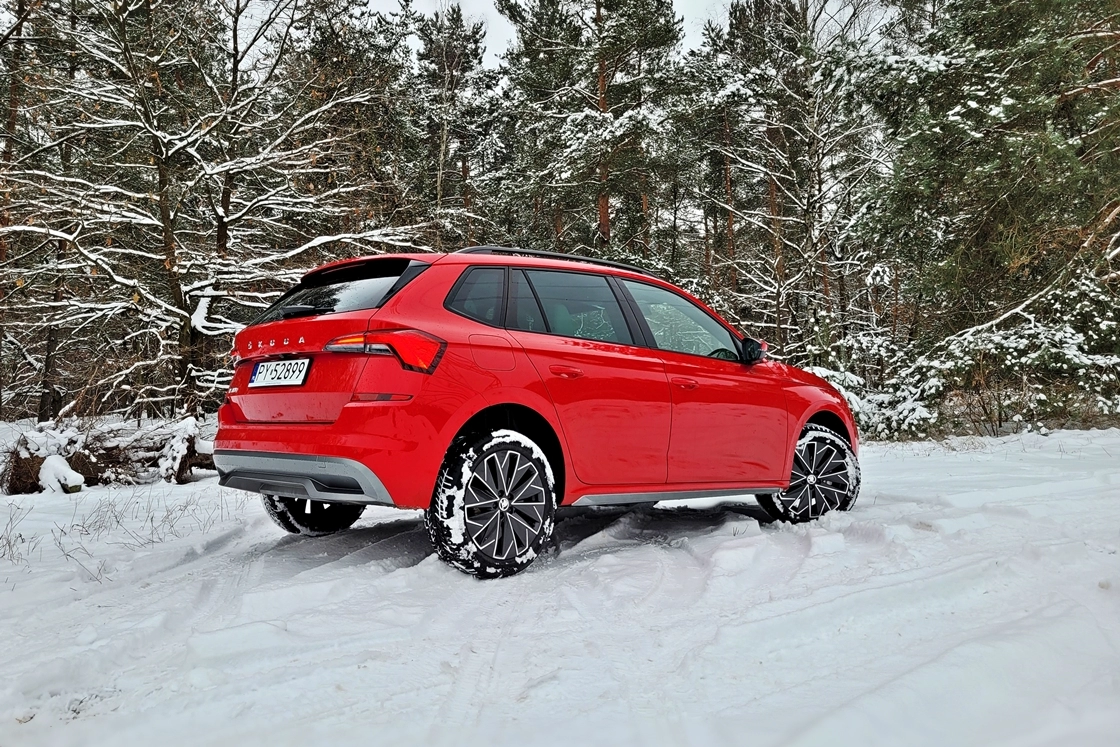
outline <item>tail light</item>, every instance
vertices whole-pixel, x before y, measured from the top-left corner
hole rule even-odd
[[[445,341],[422,331],[410,329],[385,329],[341,336],[330,341],[324,347],[325,351],[369,354],[374,355],[395,355],[405,369],[428,374],[433,373],[443,355],[447,345]]]

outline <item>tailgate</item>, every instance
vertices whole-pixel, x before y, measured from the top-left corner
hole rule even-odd
[[[365,330],[372,313],[366,310],[304,319],[287,320],[253,327],[237,335],[238,353],[241,357],[229,390],[228,399],[234,404],[238,419],[248,422],[311,422],[330,423],[337,419],[344,405],[350,401],[369,357],[365,355],[324,352],[323,347],[335,337]],[[250,380],[258,365],[263,362],[304,359],[309,363],[303,383],[298,385],[249,386]]]

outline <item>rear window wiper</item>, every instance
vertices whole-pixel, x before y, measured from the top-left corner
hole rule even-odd
[[[276,319],[287,319],[295,317],[312,315],[330,310],[311,305],[299,304],[294,304],[283,307],[276,312]]]

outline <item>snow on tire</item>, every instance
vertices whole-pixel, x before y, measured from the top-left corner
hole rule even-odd
[[[858,498],[861,476],[857,458],[848,442],[836,432],[817,424],[806,424],[794,448],[794,459],[789,489],[779,494],[757,496],[758,503],[773,520],[799,523],[815,519],[830,511],[850,509]]]
[[[360,504],[330,503],[310,500],[266,495],[262,495],[262,500],[268,514],[276,524],[290,533],[308,536],[322,536],[335,533],[346,529],[353,525],[363,513],[365,506]]]
[[[457,569],[480,578],[493,578],[514,575],[532,564],[553,532],[557,500],[555,477],[546,455],[530,438],[511,430],[497,430],[490,433],[457,438],[450,449],[439,474],[431,503],[425,514],[429,536],[440,558]]]

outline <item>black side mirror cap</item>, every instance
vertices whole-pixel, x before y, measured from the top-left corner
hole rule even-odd
[[[744,363],[751,364],[764,360],[767,356],[768,346],[765,341],[757,340],[750,338],[744,338],[742,346],[742,359]]]

